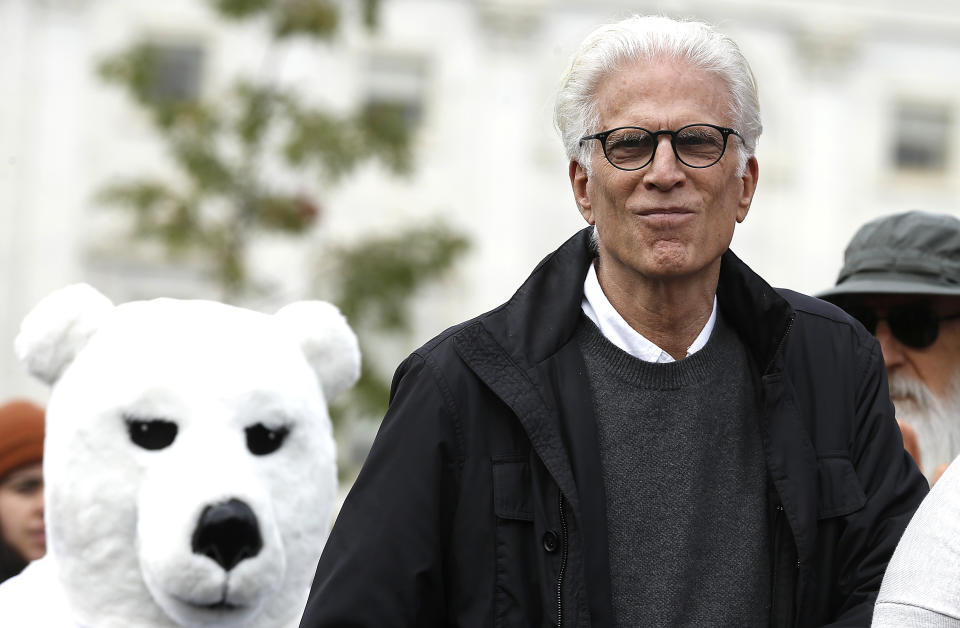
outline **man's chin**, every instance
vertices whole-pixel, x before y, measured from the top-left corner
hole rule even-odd
[[[891,399],[894,404],[897,418],[911,426],[915,431],[921,458],[923,472],[929,481],[939,465],[951,462],[958,453],[957,449],[960,445],[960,413],[952,410],[960,407],[960,395],[952,395],[944,400],[937,399],[923,384],[916,381],[891,378]]]

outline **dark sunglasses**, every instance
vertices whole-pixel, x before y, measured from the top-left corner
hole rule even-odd
[[[874,336],[880,320],[885,320],[893,337],[906,346],[916,349],[921,349],[931,346],[938,338],[940,321],[960,318],[960,313],[943,316],[938,315],[927,303],[908,303],[887,309],[884,315],[880,315],[876,309],[860,306],[851,306],[845,308],[849,314],[858,320]]]

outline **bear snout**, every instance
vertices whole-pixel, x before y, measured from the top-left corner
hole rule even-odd
[[[201,514],[192,537],[192,552],[210,557],[226,571],[229,571],[242,561],[255,556],[259,553],[263,545],[257,518],[251,508],[243,500],[231,499],[225,502],[207,506]]]

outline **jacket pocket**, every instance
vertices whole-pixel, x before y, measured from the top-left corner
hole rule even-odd
[[[534,519],[534,508],[530,467],[527,459],[505,458],[493,460],[493,502],[496,519],[496,557],[495,626],[505,628],[526,628],[539,625],[542,617],[538,581],[538,557]]]
[[[818,510],[818,519],[823,519],[847,515],[856,511],[863,507],[866,502],[866,498],[852,463],[846,450],[841,452],[824,452],[817,458],[819,487]]]
[[[525,460],[508,459],[493,460],[493,477],[494,509],[497,517],[503,519],[533,522],[534,514],[529,463]]]

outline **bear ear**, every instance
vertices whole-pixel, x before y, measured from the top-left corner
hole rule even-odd
[[[357,338],[344,317],[334,305],[321,301],[303,301],[290,304],[280,309],[274,316],[284,330],[298,340],[302,350],[318,378],[328,403],[340,393],[354,385],[360,376],[360,352]]]
[[[104,318],[114,307],[110,300],[88,284],[74,284],[55,291],[40,301],[24,318],[14,344],[17,357],[29,373],[48,384],[53,385],[99,327]]]

